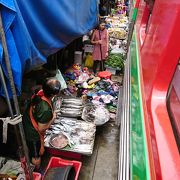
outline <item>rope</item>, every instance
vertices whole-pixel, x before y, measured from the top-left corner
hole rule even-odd
[[[7,136],[8,128],[8,124],[15,125],[16,125],[21,122],[22,122],[22,115],[20,115],[12,119],[10,118],[12,117],[0,118],[0,119],[3,123],[3,143],[6,143],[7,141]]]

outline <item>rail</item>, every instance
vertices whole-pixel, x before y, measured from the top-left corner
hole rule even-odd
[[[121,119],[120,130],[120,134],[119,153],[119,165],[118,180],[129,180],[129,168],[130,170],[129,163],[129,154],[130,156],[129,148],[129,144],[130,134],[129,127],[130,121],[129,123],[130,115],[130,110],[129,106],[130,98],[130,51],[129,51],[126,62],[125,67],[124,75],[123,88],[122,110]]]

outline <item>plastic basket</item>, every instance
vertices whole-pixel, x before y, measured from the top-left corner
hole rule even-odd
[[[34,172],[33,173],[33,179],[36,180],[41,180],[41,178],[42,178],[40,173]]]
[[[79,173],[82,165],[82,163],[78,161],[65,160],[57,157],[52,157],[49,162],[45,172],[45,176],[46,174],[48,170],[48,169],[58,167],[64,167],[70,165],[72,165],[74,168],[76,173],[75,180],[78,180]],[[43,178],[44,180],[44,177]]]
[[[46,148],[47,152],[53,155],[54,156],[60,156],[61,157],[73,159],[80,160],[82,159],[82,155],[78,153],[74,152],[59,150],[60,149],[48,148],[50,147]]]
[[[107,79],[111,79],[111,75],[113,75],[109,72],[107,71],[102,71],[98,73],[98,76],[101,78]]]

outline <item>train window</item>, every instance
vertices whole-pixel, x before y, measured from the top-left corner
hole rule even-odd
[[[151,14],[149,14],[148,21],[146,25],[145,33],[149,32],[148,31],[151,20]]]
[[[152,12],[155,0],[144,0],[147,4],[148,7],[150,11],[151,14]]]
[[[146,4],[143,14],[141,23],[140,28],[140,41],[142,47],[144,41],[150,25],[151,20],[151,16],[154,4],[154,0],[145,0]]]
[[[154,0],[145,0],[147,4],[147,6],[149,10],[149,15],[148,20],[146,26],[146,31],[145,29],[146,34],[148,31],[151,19],[151,16],[154,5]]]
[[[180,153],[180,65],[178,64],[172,80],[169,90],[167,98],[167,107],[168,111],[172,126],[176,140],[178,147]]]

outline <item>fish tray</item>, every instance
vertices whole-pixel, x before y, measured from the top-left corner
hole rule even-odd
[[[59,154],[56,155],[62,154],[63,151],[66,156],[66,152],[70,152],[75,153],[86,155],[91,155],[93,151],[95,136],[96,129],[96,125],[92,122],[87,122],[73,118],[67,118],[61,117],[56,121],[55,119],[55,123],[51,125],[49,129],[46,132],[44,140],[44,146],[49,149],[50,154],[51,153],[54,152],[55,149],[57,153],[59,150]],[[54,136],[54,134],[60,134],[62,133],[68,138],[69,142],[67,146],[61,149],[62,148],[56,148],[51,146],[50,141],[52,136]]]

